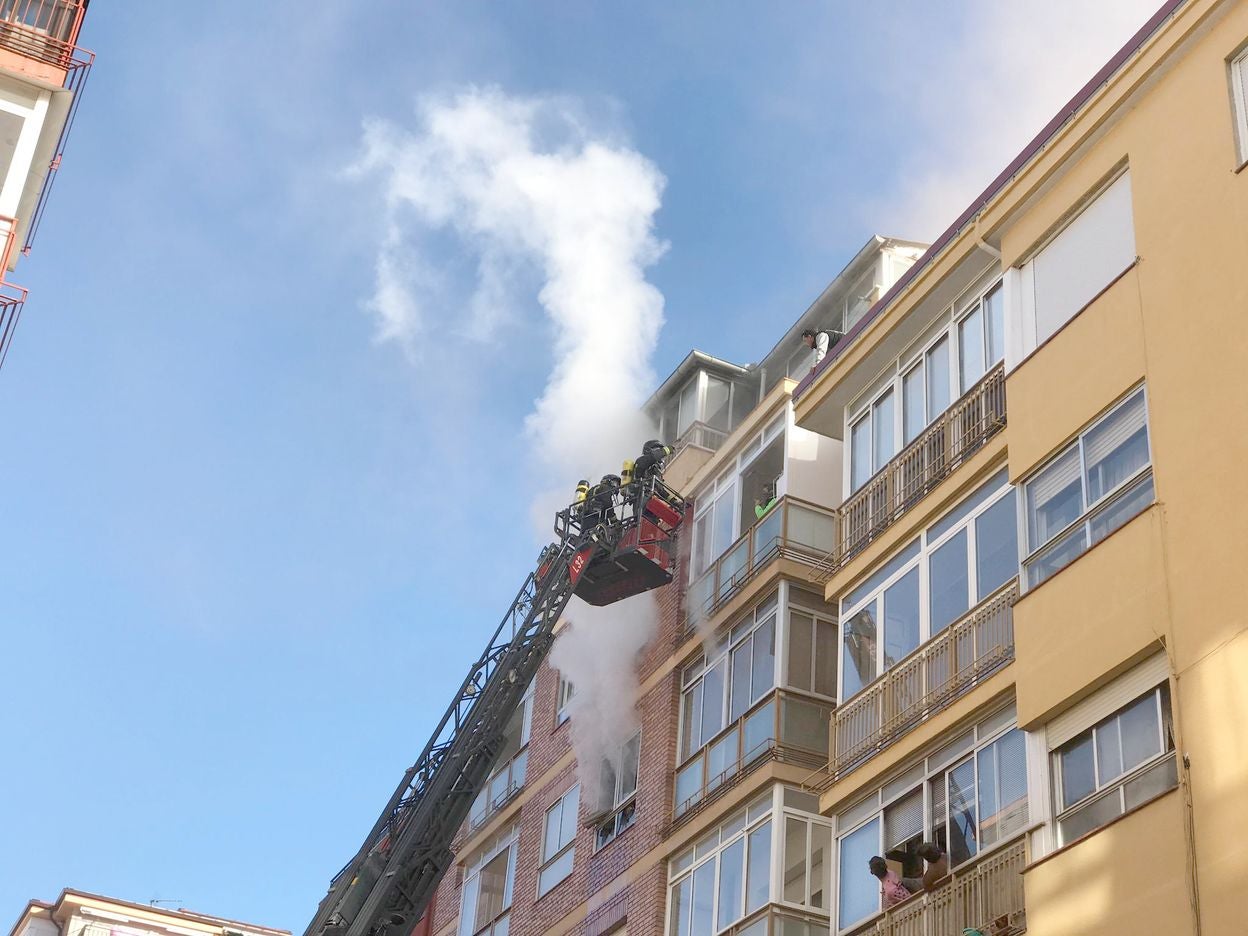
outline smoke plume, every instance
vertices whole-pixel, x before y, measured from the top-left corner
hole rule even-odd
[[[408,130],[386,121],[371,121],[365,126],[363,154],[353,171],[359,176],[383,178],[387,215],[370,308],[377,318],[379,339],[395,342],[422,365],[450,330],[465,340],[481,342],[522,315],[535,293],[554,347],[549,379],[524,423],[533,456],[532,516],[536,528],[548,537],[554,511],[569,502],[576,480],[618,472],[622,458],[636,455],[651,429],[640,408],[655,383],[650,361],[663,320],[663,297],[644,277],[665,249],[653,231],[665,180],[654,165],[611,132],[593,131],[581,105],[566,98],[509,96],[497,88],[471,88],[449,96],[426,97],[419,102],[417,128]],[[568,615],[572,625],[556,644],[555,663],[577,689],[572,708],[574,738],[587,794],[596,790],[600,760],[632,734],[629,718],[636,692],[635,657],[655,627],[654,601],[646,596],[606,609],[572,608]],[[470,257],[472,288],[465,315],[438,314],[440,295],[443,277],[425,251],[431,232],[449,240],[455,261]]]

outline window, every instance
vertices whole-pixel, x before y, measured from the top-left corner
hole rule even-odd
[[[531,683],[521,704],[512,715],[505,729],[504,742],[493,771],[484,788],[471,808],[469,818],[469,829],[473,830],[481,826],[523,786],[527,769],[527,749],[531,728],[533,687]]]
[[[1147,422],[1145,391],[1142,386],[1113,408],[1022,485],[1027,532],[1027,555],[1023,564],[1028,587],[1041,583],[1150,505],[1155,500]]]
[[[815,817],[786,811],[784,819],[784,844],[781,852],[783,864],[780,901],[826,911],[828,907],[827,893],[830,871],[829,866],[832,837],[831,823]]]
[[[603,758],[599,799],[600,811],[612,813],[606,819],[599,822],[595,839],[595,847],[599,849],[610,843],[621,833],[632,825],[635,817],[635,799],[638,783],[640,744],[639,731],[623,745],[614,759]]]
[[[1017,575],[1017,543],[1015,499],[1004,468],[889,560],[841,601],[842,661],[840,700],[846,701],[882,673],[916,650],[919,646],[968,613]]]
[[[1060,745],[1052,757],[1059,844],[1066,844],[1178,785],[1172,733],[1168,684],[1163,683],[1138,697],[1088,729]]]
[[[774,594],[730,629],[718,635],[715,649],[685,667],[682,674],[681,762],[696,753],[729,724],[740,718],[752,705],[775,687],[775,635],[777,599]]]
[[[1097,195],[1019,271],[1019,315],[1024,354],[1044,342],[1079,312],[1136,261],[1136,248],[1134,239],[1130,172],[1124,172]]]
[[[518,829],[512,827],[491,838],[466,865],[463,885],[458,936],[506,936],[509,930],[509,911],[512,901],[517,852]]]
[[[964,863],[982,850],[1016,838],[1028,825],[1028,798],[1025,741],[1023,733],[1013,725],[1015,717],[1013,706],[985,718],[980,724],[949,741],[875,793],[841,813],[837,826],[848,830],[838,838],[839,928],[850,926],[880,910],[878,885],[866,869],[870,857],[880,854],[900,868],[901,877],[921,877],[925,866],[917,851],[922,842],[934,842],[948,854],[951,867]]]
[[[791,606],[788,612],[788,662],[785,685],[831,698],[836,698],[837,660],[837,630],[835,617]]]
[[[556,709],[556,726],[560,725],[570,717],[568,709],[569,704],[575,692],[574,685],[560,673],[557,692]]]
[[[907,352],[898,362],[895,378],[874,391],[867,403],[855,407],[849,424],[850,492],[860,488],[895,456],[900,448],[914,441],[927,427],[949,408],[954,399],[970,389],[1004,357],[1004,305],[1001,281],[993,277],[985,288],[982,281],[968,293],[970,298],[944,310],[944,324],[927,337],[916,353]]]
[[[1241,163],[1248,162],[1248,47],[1242,51],[1230,62],[1229,72],[1236,123],[1239,159]]]
[[[669,864],[669,936],[712,936],[771,901],[772,795],[769,791],[749,806],[731,816],[692,847],[677,855]]]
[[[579,805],[579,786],[574,786],[547,810],[545,816],[542,853],[542,864],[539,872],[538,897],[542,896],[571,874],[574,861],[574,845]]]

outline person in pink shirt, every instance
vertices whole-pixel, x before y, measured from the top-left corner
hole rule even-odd
[[[907,889],[898,875],[889,869],[884,858],[879,856],[873,856],[869,862],[869,869],[871,874],[881,881],[881,889],[882,907],[886,910],[907,899],[911,896],[911,891]]]

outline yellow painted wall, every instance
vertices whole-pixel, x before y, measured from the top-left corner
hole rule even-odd
[[[1027,911],[1027,936],[1184,936],[1193,932],[1185,883],[1181,791],[1165,795],[1024,871],[1024,888]],[[1245,930],[1229,928],[1211,932],[1231,934]]]

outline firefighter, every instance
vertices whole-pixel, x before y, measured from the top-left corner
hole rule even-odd
[[[656,440],[651,440],[645,443],[641,456],[634,461],[634,475],[636,479],[643,482],[653,475],[661,474],[665,460],[671,453],[671,448]]]
[[[583,479],[578,481],[575,490],[574,504],[581,505],[585,502],[588,496],[590,488],[588,480]]]

